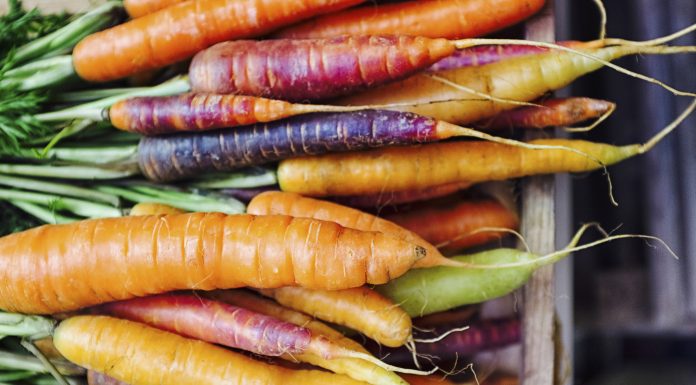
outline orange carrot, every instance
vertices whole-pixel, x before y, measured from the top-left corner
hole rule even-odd
[[[247,208],[248,213],[258,215],[288,215],[296,217],[305,217],[335,222],[345,227],[366,231],[374,231],[383,233],[421,246],[428,251],[428,257],[418,261],[413,267],[450,266],[460,265],[444,257],[429,243],[412,232],[389,221],[361,211],[334,203],[305,197],[300,195],[276,191],[270,191],[258,195],[250,202]]]
[[[124,6],[129,16],[133,18],[137,18],[157,11],[161,9],[166,8],[172,5],[185,1],[186,0],[123,0]]]
[[[116,79],[171,64],[190,57],[199,51],[216,43],[231,39],[260,36],[280,27],[320,14],[334,11],[360,3],[365,0],[193,0],[183,2],[91,35],[82,40],[73,50],[73,64],[78,75],[85,80],[98,82]]]
[[[55,331],[54,339],[57,349],[69,360],[79,365],[102,373],[131,385],[177,384],[182,385],[217,384],[340,384],[351,385],[366,384],[342,375],[312,370],[290,370],[264,363],[208,343],[183,337],[134,322],[101,316],[79,316],[63,321]]]
[[[358,331],[383,345],[391,347],[398,347],[406,343],[412,332],[412,324],[409,315],[388,299],[380,294],[366,287],[332,291],[320,290],[310,290],[301,288],[286,287],[282,288],[261,290],[262,294],[273,298],[281,304],[290,308],[298,310],[325,321],[346,326]]]
[[[384,192],[378,194],[349,196],[343,197],[335,197],[334,200],[342,204],[349,206],[370,209],[380,209],[386,206],[394,206],[406,203],[424,201],[445,196],[466,188],[471,185],[465,182],[463,183],[453,183],[419,189],[402,191]]]
[[[247,286],[262,288],[299,285],[313,288],[333,290],[384,283],[405,273],[415,261],[428,255],[423,247],[379,233],[349,229],[332,222],[283,216],[226,215],[219,213],[193,213],[161,216],[137,216],[88,220],[62,225],[47,225],[0,238],[0,309],[16,312],[48,314],[73,310],[106,302],[183,289],[198,289],[207,290]]]
[[[451,252],[464,248],[482,244],[501,237],[506,233],[495,231],[472,234],[478,229],[489,227],[517,229],[519,222],[517,215],[495,200],[467,201],[453,202],[449,200],[415,207],[408,211],[395,213],[386,215],[385,218],[417,234],[427,241],[444,251]]]
[[[376,6],[369,5],[319,17],[298,25],[289,27],[279,32],[277,36],[289,38],[330,37],[344,35],[387,34],[408,35],[456,39],[484,35],[524,20],[541,9],[546,1],[543,0],[417,0]]]
[[[131,208],[129,215],[134,216],[150,215],[171,214],[180,214],[186,212],[177,208],[163,204],[157,203],[143,202],[137,204]]]

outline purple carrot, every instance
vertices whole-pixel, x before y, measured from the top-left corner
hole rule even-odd
[[[516,318],[504,319],[477,321],[468,324],[445,325],[436,328],[435,332],[414,334],[416,352],[444,362],[449,362],[463,356],[470,356],[480,352],[504,347],[519,342],[521,337],[520,321]],[[413,362],[413,353],[404,347],[396,348],[389,348],[381,347],[375,344],[370,344],[368,349],[378,356],[382,356],[384,361],[393,365],[406,365]],[[456,331],[435,342],[417,342],[424,338],[431,339],[443,335],[449,331],[469,325],[468,330]]]
[[[242,40],[220,43],[197,54],[192,61],[189,72],[190,83],[194,92],[251,95],[291,101],[315,101],[345,95],[367,88],[404,78],[454,53],[454,43],[444,39],[430,39],[421,37],[393,36],[345,36],[331,39],[305,39],[299,40],[285,39],[256,41]]]
[[[88,385],[129,385],[109,376],[96,371],[88,370],[87,381]]]
[[[113,316],[143,323],[157,328],[193,338],[269,356],[277,356],[287,353],[293,354],[305,352],[309,347],[312,335],[308,329],[248,310],[191,294],[165,294],[109,303],[95,307],[90,312]]]
[[[436,72],[466,67],[484,65],[515,57],[542,53],[549,50],[545,47],[510,45],[488,45],[471,47],[455,51],[452,55],[441,60],[431,66],[426,70],[429,72]],[[587,47],[598,44],[594,42],[563,41],[557,44],[578,49]]]
[[[267,186],[255,188],[231,188],[219,190],[218,192],[225,195],[233,197],[245,203],[249,203],[255,196],[264,192],[271,191],[280,191],[279,185],[274,185],[272,186]]]
[[[222,130],[142,138],[138,149],[140,169],[148,179],[156,181],[169,181],[183,179],[211,171],[224,172],[247,166],[263,164],[297,156],[321,154],[331,152],[352,151],[378,147],[428,142],[460,135],[471,135],[471,130],[411,113],[379,110],[364,110],[353,113],[324,113],[299,116],[275,122]]]

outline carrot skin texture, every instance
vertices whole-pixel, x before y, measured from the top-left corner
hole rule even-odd
[[[199,340],[248,351],[267,356],[279,356],[285,353],[294,354],[305,351],[310,343],[311,332],[307,329],[238,307],[188,294],[165,294],[108,303],[92,309],[93,313],[112,316],[146,324],[156,328]]]
[[[539,102],[540,107],[534,106],[524,107],[502,112],[487,120],[477,122],[472,125],[484,129],[493,130],[509,128],[516,128],[539,129],[557,126],[568,126],[601,116],[615,107],[614,103],[602,100],[580,97],[570,97],[572,98],[554,99]]]
[[[277,120],[298,114],[294,104],[278,100],[236,95],[203,94],[187,93],[180,95],[161,97],[143,97],[127,99],[115,103],[109,110],[109,117],[112,124],[119,129],[144,135],[154,135],[186,131],[200,131],[218,128],[233,127]]]
[[[402,346],[411,334],[411,318],[395,304],[375,291],[365,287],[334,291],[316,290],[308,290],[289,287],[284,288],[261,290],[262,294],[273,298],[281,304],[329,322],[346,326],[358,331],[385,346],[394,347]]]
[[[254,197],[247,207],[247,213],[258,215],[287,215],[295,217],[306,217],[334,222],[346,227],[366,231],[377,231],[419,245],[428,250],[428,257],[417,261],[414,267],[424,267],[441,265],[444,258],[435,247],[416,234],[396,224],[389,221],[364,212],[334,203],[301,196],[301,195],[283,192],[266,192]]]
[[[436,143],[414,147],[395,147],[345,154],[327,154],[322,156],[288,159],[281,162],[278,169],[278,178],[281,190],[311,196],[328,196],[374,194],[386,191],[398,191],[435,186],[449,183],[464,182],[474,183],[515,178],[532,175],[566,172],[585,172],[602,168],[597,162],[580,154],[558,149],[527,149],[489,142],[462,141],[458,142]],[[611,165],[638,154],[639,145],[616,146],[579,140],[559,139],[540,139],[530,141],[531,144],[563,146],[579,150],[601,161],[606,165]],[[392,171],[399,170],[399,174]]]
[[[86,368],[100,372],[131,385],[179,384],[184,385],[213,384],[321,384],[332,383],[350,385],[365,384],[340,375],[312,370],[290,370],[260,362],[234,352],[204,342],[183,337],[130,321],[100,316],[79,316],[63,321],[55,331],[56,346],[66,358]]]
[[[407,203],[425,201],[446,196],[469,187],[470,183],[453,183],[419,189],[400,191],[392,191],[369,195],[343,196],[333,197],[332,199],[338,203],[348,206],[369,209],[380,209],[387,206],[394,206]]]
[[[549,92],[566,86],[581,76],[601,68],[602,64],[594,60],[568,52],[552,51],[544,53],[517,57],[481,66],[465,67],[437,73],[437,75],[455,83],[498,98],[527,102],[535,100]],[[500,112],[518,107],[514,104],[485,100],[478,96],[455,88],[423,74],[418,74],[407,79],[336,100],[336,104],[351,105],[409,104],[409,106],[396,108],[455,124],[464,125],[494,116]],[[583,50],[587,53],[609,61],[632,54],[640,53],[641,47],[614,46],[605,48]]]
[[[148,215],[173,214],[181,214],[185,212],[185,211],[174,207],[163,204],[157,203],[146,202],[142,202],[137,204],[130,209],[129,215],[133,216]]]
[[[420,354],[424,354],[437,357],[444,362],[449,362],[489,350],[501,348],[519,342],[521,335],[520,321],[516,318],[488,320],[463,324],[459,323],[436,328],[434,333],[428,333],[423,336],[419,336],[415,338],[434,338],[454,328],[469,326],[467,330],[453,332],[440,341],[429,343],[416,343],[416,351]],[[383,356],[388,355],[383,359],[393,365],[401,365],[413,363],[413,355],[407,348],[381,348],[370,343],[369,348],[376,354]]]
[[[451,202],[446,202],[414,208],[408,211],[389,214],[385,218],[417,234],[433,245],[445,244],[439,248],[445,252],[450,252],[482,244],[500,238],[506,234],[502,232],[486,232],[468,235],[480,228],[489,227],[505,228],[514,230],[518,229],[519,221],[517,216],[503,205],[493,200],[483,200],[479,201],[462,201],[455,204]]]
[[[242,41],[231,41],[218,44],[197,54],[192,61],[189,72],[193,92],[228,94],[240,94],[292,101],[315,101],[349,94],[367,88],[404,78],[431,65],[454,52],[454,44],[444,39],[430,39],[421,37],[393,36],[345,36],[329,39]]]
[[[124,6],[128,14],[132,18],[137,18],[155,12],[159,10],[184,1],[186,0],[123,0]]]
[[[375,6],[371,5],[323,16],[298,25],[289,27],[279,32],[277,36],[291,38],[326,37],[345,35],[378,34],[391,34],[449,38],[453,39],[478,36],[492,32],[526,19],[543,7],[545,0],[418,0],[401,3]]]
[[[260,36],[278,28],[313,16],[358,4],[364,0],[315,0],[311,1],[289,0],[192,0],[177,4],[86,37],[73,49],[73,64],[76,72],[84,81],[103,82],[162,67],[189,58],[199,51],[216,43],[227,40]]]
[[[130,385],[111,377],[106,375],[89,369],[87,376],[87,381],[88,385]]]
[[[0,304],[0,308],[11,312],[50,314],[74,310],[102,303],[177,290],[194,289],[207,290],[247,286],[265,288],[299,285],[316,288],[335,290],[361,286],[367,283],[384,283],[406,272],[416,260],[426,256],[427,252],[421,247],[383,234],[349,229],[332,222],[284,216],[227,215],[219,213],[191,213],[187,214],[156,216],[137,216],[88,220],[62,225],[47,225],[0,238]]]
[[[351,151],[377,147],[427,142],[437,140],[437,122],[433,119],[396,111],[365,110],[352,113],[319,113],[293,117],[279,121],[242,127],[234,129],[142,138],[138,148],[138,153],[140,169],[148,179],[155,181],[171,181],[199,175],[204,172],[216,171],[223,172],[253,165],[259,165],[301,155],[314,155],[329,152]]]

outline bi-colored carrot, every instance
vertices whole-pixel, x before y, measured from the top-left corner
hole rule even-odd
[[[183,289],[198,289],[207,290],[247,286],[262,288],[299,285],[319,289],[342,289],[386,282],[405,273],[416,260],[426,257],[427,251],[422,247],[384,234],[349,229],[332,222],[283,216],[226,215],[219,213],[193,213],[161,216],[137,216],[88,220],[62,225],[47,225],[0,238],[0,302],[0,309],[17,312],[49,314],[73,310],[106,302]]]
[[[502,112],[490,118],[471,124],[475,127],[492,130],[510,128],[525,128],[538,129],[559,126],[570,126],[587,120],[600,118],[614,110],[616,106],[614,103],[603,100],[580,97],[570,97],[572,98],[551,99],[539,102],[537,106],[524,107]]]
[[[217,290],[203,294],[214,299],[270,316],[310,329],[313,334],[330,339],[333,343],[354,351],[362,353],[368,353],[366,349],[360,344],[321,322],[305,314],[279,305],[275,302],[241,290]],[[407,385],[404,381],[394,373],[365,360],[350,358],[337,358],[330,360],[311,354],[297,354],[292,356],[288,355],[281,356],[287,360],[304,362],[330,370],[336,373],[344,374],[358,380],[377,385]]]
[[[419,189],[400,191],[389,191],[376,194],[367,195],[343,196],[333,197],[332,199],[338,203],[349,206],[374,210],[380,210],[387,206],[396,206],[402,204],[425,201],[446,196],[461,190],[468,188],[471,184],[466,183],[453,183]]]
[[[216,43],[231,39],[261,36],[280,27],[320,14],[330,12],[360,3],[364,0],[281,0],[192,0],[179,3],[89,36],[78,43],[73,52],[73,64],[78,76],[89,81],[109,81],[171,64],[192,56],[197,52]]]
[[[431,331],[417,333],[415,347],[417,353],[442,362],[450,362],[485,351],[501,348],[520,342],[521,333],[520,321],[516,318],[489,320],[462,323],[458,322],[454,324],[438,327]],[[384,356],[384,360],[395,365],[406,365],[413,362],[413,352],[405,347],[395,348],[384,348],[370,344],[370,349],[375,354]],[[441,339],[437,337],[445,335],[448,331],[466,327],[466,330],[453,331]],[[425,338],[436,339],[436,341],[418,342],[418,340]]]
[[[407,211],[401,211],[385,215],[385,218],[417,234],[430,243],[447,252],[453,252],[464,248],[482,244],[499,238],[507,234],[499,231],[488,231],[476,233],[476,231],[483,228],[499,228],[516,230],[519,223],[517,215],[500,203],[494,200],[481,200],[475,201],[458,199],[457,201],[447,200],[420,205]]]
[[[515,178],[524,176],[562,172],[584,172],[598,169],[647,152],[679,125],[696,107],[696,100],[671,124],[645,143],[620,146],[569,139],[545,139],[531,140],[530,144],[554,146],[556,148],[530,149],[490,142],[468,141],[429,144],[417,147],[395,147],[359,152],[289,159],[281,162],[278,169],[278,180],[282,190],[312,196],[324,196],[374,194],[386,191],[400,191],[458,182],[479,182]]]
[[[400,104],[405,106],[396,109],[412,112],[457,124],[466,124],[491,117],[502,111],[512,109],[519,106],[506,101],[530,102],[541,97],[548,92],[562,88],[581,76],[603,67],[602,62],[574,53],[556,50],[548,52],[517,57],[482,66],[464,67],[434,74],[418,74],[407,79],[340,99],[336,103],[346,105],[369,105]],[[592,49],[583,49],[583,53],[608,61],[634,54],[667,54],[690,51],[692,47],[637,46],[623,45]],[[497,100],[486,100],[485,96],[497,98]],[[466,87],[457,90],[456,86]]]
[[[378,110],[363,110],[352,113],[321,113],[299,116],[279,121],[240,127],[233,130],[221,130],[142,138],[138,148],[139,167],[145,176],[152,181],[170,181],[188,178],[212,171],[225,172],[248,166],[263,164],[297,156],[322,154],[328,152],[353,151],[370,148],[428,142],[459,136],[478,137],[493,141],[509,143],[513,141],[484,134],[475,130],[405,112]]]
[[[289,38],[305,38],[328,37],[345,35],[390,34],[448,38],[453,39],[478,36],[487,34],[524,20],[541,9],[546,1],[543,0],[417,0],[383,5],[369,5],[319,17],[298,25],[289,27],[279,32],[277,36]]]
[[[152,13],[170,6],[188,0],[123,0],[124,6],[129,16],[133,18],[137,18]]]
[[[293,101],[320,100],[348,94],[367,88],[404,78],[431,65],[454,52],[455,45],[449,40],[402,36],[346,36],[330,39],[235,41],[221,43],[201,52],[194,57],[189,72],[193,92],[229,94],[241,94]]]
[[[395,304],[375,291],[365,287],[334,291],[318,290],[308,290],[290,287],[261,290],[262,294],[273,298],[281,304],[290,308],[298,310],[325,321],[349,327],[386,346],[394,347],[403,346],[411,335],[411,318]]]
[[[186,338],[130,321],[100,316],[79,316],[63,321],[55,331],[54,340],[57,348],[66,358],[79,365],[133,385],[177,384],[182,385],[221,384],[248,384],[252,383],[275,384],[336,384],[355,385],[364,383],[342,375],[312,370],[290,370],[260,362],[239,354],[205,342]]]
[[[186,212],[179,209],[165,204],[157,203],[143,202],[145,203],[139,203],[132,207],[130,211],[129,215],[134,216],[150,215],[171,214],[180,214]]]
[[[440,253],[435,247],[416,234],[392,222],[358,210],[335,203],[310,198],[295,194],[284,192],[266,192],[256,196],[249,204],[247,208],[248,213],[258,215],[287,215],[295,217],[303,217],[312,218],[334,222],[346,227],[367,231],[374,231],[383,233],[421,246],[427,250],[428,257],[417,261],[414,267],[442,266],[455,266],[459,265],[444,257]]]
[[[87,381],[88,385],[131,385],[124,382],[118,380],[112,377],[106,375],[102,373],[91,370],[89,370],[87,374]]]

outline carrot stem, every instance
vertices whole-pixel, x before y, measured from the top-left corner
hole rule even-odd
[[[67,165],[66,166],[58,165],[16,164],[0,164],[0,173],[53,178],[91,180],[118,179],[140,174],[137,167],[131,167],[115,168],[111,169],[97,166]]]
[[[0,312],[0,335],[10,336],[25,337],[32,339],[39,339],[47,337],[51,335],[55,325],[55,321],[46,317],[35,316],[4,312]]]
[[[88,200],[108,204],[112,206],[119,206],[119,201],[118,197],[111,194],[107,194],[93,189],[79,187],[72,185],[27,178],[17,177],[9,175],[0,174],[0,185],[3,185],[15,188],[40,192],[47,192],[64,196],[87,199]]]
[[[45,223],[52,224],[58,224],[71,223],[79,220],[78,218],[68,217],[54,212],[54,211],[40,205],[24,201],[14,200],[9,200],[8,202]]]
[[[122,215],[121,210],[114,207],[82,200],[65,197],[53,194],[38,193],[18,190],[0,189],[0,199],[23,201],[52,207],[56,209],[69,211],[77,215],[89,218],[114,217],[118,217]]]
[[[137,185],[129,189],[129,188],[114,186],[97,186],[96,190],[122,197],[130,201],[141,203],[163,203],[167,205],[188,211],[221,212],[228,214],[244,213],[246,206],[234,198],[217,196],[213,198],[205,197],[200,195],[166,190],[162,188],[139,189]]]
[[[273,185],[277,184],[277,177],[275,171],[258,167],[252,167],[239,172],[234,172],[222,174],[208,174],[189,184],[192,187],[212,189],[226,189],[249,188],[253,188]]]
[[[61,385],[70,385],[62,375],[48,358],[31,342],[26,340],[22,340],[20,344],[37,358],[45,368],[48,373]]]

